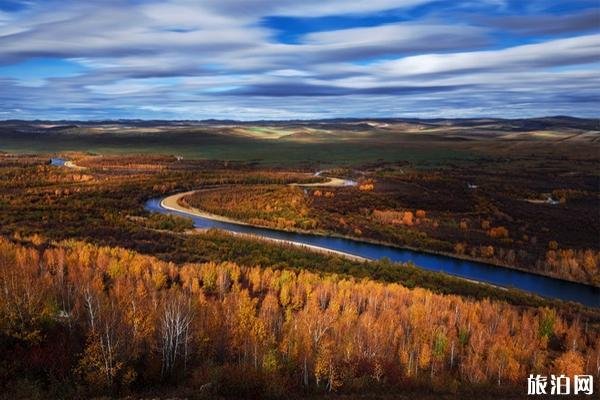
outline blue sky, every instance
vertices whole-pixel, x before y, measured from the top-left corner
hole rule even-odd
[[[407,0],[221,0],[124,1],[108,0],[66,1],[0,0],[0,119],[107,119],[130,118],[161,119],[298,119],[349,117],[518,117],[554,115],[597,117],[600,101],[600,10],[598,1],[509,0],[449,1]]]

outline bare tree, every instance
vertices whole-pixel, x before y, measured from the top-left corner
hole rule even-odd
[[[180,358],[183,358],[183,365],[184,371],[187,366],[187,360],[189,355],[190,335],[190,328],[193,318],[191,299],[180,296],[176,296],[166,301],[160,320],[160,340],[159,340],[162,359],[162,363],[161,374],[163,378],[170,376]]]
[[[92,333],[95,329],[96,313],[97,305],[97,301],[92,294],[89,287],[86,287],[83,294],[84,294],[85,307],[87,311],[88,315],[88,320]]]

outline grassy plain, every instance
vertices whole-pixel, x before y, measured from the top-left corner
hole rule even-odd
[[[396,123],[383,126],[356,122],[334,123],[280,123],[276,126],[244,124],[167,124],[143,125],[101,123],[61,124],[5,122],[0,124],[0,151],[20,153],[58,153],[71,151],[101,154],[152,154],[177,155],[192,159],[212,159],[246,161],[255,161],[268,164],[303,165],[358,165],[369,162],[384,161],[390,162],[403,161],[425,166],[474,159],[472,144],[497,138],[497,132],[492,129],[462,126],[459,130],[456,126]],[[520,140],[537,140],[533,132],[521,132]],[[505,126],[506,135],[513,141],[516,136]]]

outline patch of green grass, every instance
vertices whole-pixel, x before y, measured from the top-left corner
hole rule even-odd
[[[407,161],[418,166],[432,166],[465,160],[472,158],[470,153],[440,146],[423,144],[406,146],[400,143],[352,142],[303,143],[287,141],[252,139],[198,132],[190,133],[176,133],[167,132],[158,134],[123,135],[113,134],[92,135],[80,134],[75,135],[59,134],[45,136],[3,137],[0,141],[0,151],[19,153],[58,153],[70,151],[87,152],[110,155],[117,154],[151,154],[180,155],[189,159],[213,159],[237,161],[255,161],[267,164],[295,165],[318,164],[325,166],[342,165],[354,165],[382,161],[388,162]]]

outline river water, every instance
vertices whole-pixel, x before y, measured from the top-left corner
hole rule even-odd
[[[180,215],[190,218],[194,221],[194,225],[199,228],[215,228],[238,233],[242,233],[288,241],[330,249],[354,255],[373,260],[380,259],[385,257],[395,262],[411,262],[417,266],[427,270],[447,273],[453,275],[504,287],[519,289],[546,297],[581,303],[593,307],[600,307],[600,288],[561,280],[507,268],[499,267],[483,263],[458,259],[452,257],[409,250],[378,244],[372,244],[349,239],[315,235],[302,233],[295,233],[213,220],[209,218],[196,216],[182,212],[167,210],[161,206],[162,197],[146,201],[145,209],[151,212]]]
[[[65,166],[65,164],[67,160],[60,158],[51,158],[50,163],[51,166]]]
[[[362,242],[350,239],[281,231],[228,222],[219,221],[182,212],[167,210],[161,206],[162,197],[148,200],[145,204],[145,209],[151,212],[180,215],[191,218],[197,228],[216,228],[232,232],[250,234],[258,236],[309,245],[342,252],[372,260],[387,258],[395,262],[410,262],[417,266],[427,270],[445,273],[508,288],[514,288],[537,294],[545,297],[577,302],[594,307],[600,307],[600,288],[566,281],[478,262],[463,260],[447,256],[397,248],[390,246]],[[60,158],[52,158],[50,164],[54,166],[64,166],[67,160]]]

